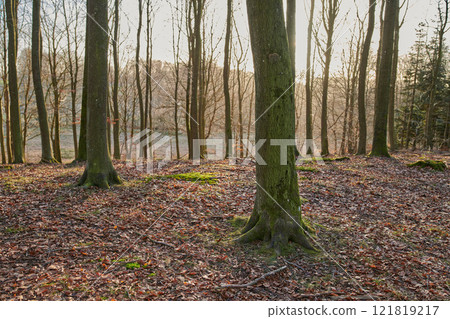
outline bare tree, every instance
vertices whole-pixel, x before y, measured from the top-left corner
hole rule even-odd
[[[18,78],[17,77],[17,55],[18,37],[17,24],[18,0],[5,0],[5,4],[7,20],[8,34],[8,69],[9,87],[10,105],[9,109],[11,118],[11,126],[13,150],[13,163],[18,164],[23,163],[24,159],[22,139],[22,133],[19,103]]]
[[[226,158],[231,157],[232,153],[232,134],[231,105],[229,84],[231,57],[230,59],[231,43],[232,43],[231,38],[232,25],[233,1],[229,0],[227,2],[227,16],[226,31],[225,40],[224,59],[223,78],[223,82],[225,102],[225,136],[226,150],[225,154]]]
[[[362,155],[366,155],[367,135],[366,108],[366,92],[367,70],[369,57],[372,38],[374,30],[375,20],[376,0],[369,0],[369,18],[368,27],[364,42],[363,49],[361,54],[359,79],[358,86],[358,102],[359,136],[358,149],[357,154]]]

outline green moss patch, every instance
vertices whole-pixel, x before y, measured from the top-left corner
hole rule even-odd
[[[131,263],[127,263],[126,262],[125,267],[130,270],[137,269],[141,268],[140,264],[135,262]]]
[[[440,171],[445,171],[446,167],[447,169],[446,163],[442,161],[428,160],[419,160],[419,161],[406,165],[409,167],[429,168],[432,168],[433,170]]]
[[[334,158],[323,158],[323,161],[326,162],[334,162],[343,161],[350,160],[350,157],[338,157]]]
[[[311,167],[302,166],[298,166],[295,168],[299,171],[308,172],[318,172],[318,169]]]
[[[197,182],[201,184],[217,184],[217,177],[213,174],[207,173],[205,174],[197,172],[190,172],[192,173],[187,173],[168,175],[157,175],[151,176],[146,179],[146,182],[150,182],[155,179],[159,180],[163,180],[172,179],[183,181]]]
[[[0,170],[11,170],[12,168],[12,166],[2,166],[4,165],[0,166]]]

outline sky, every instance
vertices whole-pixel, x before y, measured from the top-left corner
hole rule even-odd
[[[153,54],[154,60],[173,62],[171,12],[171,6],[176,4],[176,0],[157,0],[158,8],[154,19]],[[405,21],[400,31],[400,55],[405,55],[416,40],[415,30],[419,23],[427,21],[433,26],[432,20],[436,16],[438,0],[409,0]],[[358,7],[361,17],[365,16],[368,9],[368,0],[342,0],[337,29],[335,35],[335,47],[333,53],[334,58],[333,65],[338,68],[341,58],[342,50],[348,46],[348,42],[353,32],[357,31],[356,20],[356,7]],[[300,72],[305,69],[306,59],[306,43],[310,0],[297,0],[297,71]],[[206,15],[209,24],[213,25],[214,41],[218,42],[224,38],[226,18],[226,0],[210,0]],[[127,35],[130,48],[135,44],[138,16],[138,0],[123,0],[122,7],[121,25],[123,25],[122,33]],[[245,0],[234,0],[234,18],[243,42],[244,46],[248,46],[248,26]],[[379,5],[377,5],[376,27],[373,39],[372,49],[377,50],[379,37]],[[317,19],[320,8],[320,0],[316,0],[316,10],[315,14]],[[182,43],[182,56],[187,57],[186,44]],[[248,68],[252,69],[251,56],[249,52],[248,59]],[[218,59],[219,65],[223,58],[219,52]],[[401,18],[405,13],[405,5],[401,12]],[[222,52],[223,44],[219,43],[218,47]],[[143,30],[142,39],[145,39],[145,30]],[[142,56],[145,56],[144,48],[142,48]]]

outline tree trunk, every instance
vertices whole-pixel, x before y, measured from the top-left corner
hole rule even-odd
[[[391,83],[392,65],[395,25],[395,18],[399,9],[398,0],[386,0],[385,16],[384,20],[382,46],[382,53],[380,58],[379,73],[377,77],[377,81],[375,103],[375,117],[373,142],[371,156],[390,156],[387,147],[387,125],[389,96],[389,91]]]
[[[298,178],[295,166],[295,144],[287,147],[287,159],[285,163],[281,158],[280,146],[269,145],[273,139],[287,139],[292,141],[295,137],[295,116],[293,94],[292,88],[288,94],[282,94],[292,83],[292,77],[289,50],[283,13],[283,0],[247,0],[247,7],[254,64],[255,68],[256,92],[256,118],[262,117],[256,122],[256,141],[267,140],[259,153],[267,164],[257,163],[256,172],[257,190],[254,210],[238,241],[243,242],[249,242],[257,240],[265,240],[279,255],[290,240],[300,244],[307,248],[312,249],[305,235],[305,226],[302,220],[298,184]],[[268,109],[272,102],[281,96],[276,105]]]
[[[135,65],[136,73],[136,84],[137,88],[139,105],[140,119],[140,129],[142,132],[145,128],[145,117],[143,96],[142,87],[140,79],[140,50],[142,23],[142,17],[143,11],[142,4],[142,0],[138,0],[139,12],[139,19],[137,32],[136,57]]]
[[[308,28],[307,51],[306,82],[305,89],[306,87],[306,140],[307,146],[306,144],[308,154],[313,154],[314,150],[313,149],[313,127],[312,94],[312,89],[311,80],[312,82],[311,71],[312,66],[311,63],[312,39],[312,35],[314,16],[314,12],[315,0],[311,0],[310,9],[309,21]]]
[[[449,11],[449,1],[448,0],[444,1],[446,6],[444,16],[442,16],[441,8],[439,9],[440,19],[440,27],[438,31],[438,39],[439,39],[437,51],[438,51],[438,55],[433,67],[432,81],[430,89],[430,100],[426,115],[426,125],[425,129],[426,145],[427,149],[432,150],[433,148],[434,123],[435,121],[435,109],[437,84],[439,72],[443,58],[444,35],[446,31],[447,27]]]
[[[204,2],[204,0],[194,0],[194,40],[192,69],[192,89],[190,111],[190,135],[191,145],[194,146],[194,141],[199,139],[200,135],[199,133],[198,100],[198,93],[199,83],[201,64],[201,53],[202,49],[201,34],[201,24]],[[193,159],[194,154],[193,147],[190,151],[189,158]]]
[[[367,72],[368,62],[370,51],[371,43],[374,31],[375,20],[376,0],[369,0],[369,23],[367,32],[361,56],[360,67],[359,81],[358,88],[358,111],[359,133],[358,151],[357,152],[358,155],[366,155],[367,137],[366,107],[366,88]]]
[[[390,150],[395,152],[396,148],[396,144],[395,121],[395,100],[396,88],[397,76],[399,48],[399,33],[400,29],[399,18],[399,9],[397,12],[395,19],[394,45],[393,53],[392,66],[391,83],[389,93],[389,98],[388,121],[388,131]]]
[[[90,25],[89,20],[91,20],[87,16],[86,21],[85,49],[84,69],[83,74],[83,83],[81,107],[80,131],[78,147],[78,156],[74,162],[85,162],[87,159],[87,98],[88,90],[87,83],[89,70],[88,67],[89,62],[88,59],[87,45],[89,41],[90,34],[89,29]]]
[[[108,34],[103,30],[108,30],[108,0],[87,0],[87,4],[88,20],[90,36],[87,45],[87,49],[89,65],[87,106],[88,111],[87,144],[87,162],[85,171],[78,185],[86,187],[97,186],[103,188],[109,188],[110,185],[117,184],[121,182],[113,166],[108,152],[106,131],[107,127],[108,71]]]
[[[17,46],[18,42],[17,38],[18,34],[17,27],[17,10],[18,0],[5,0],[6,4],[8,35],[9,33],[8,42],[8,67],[9,87],[10,103],[11,127],[13,150],[13,163],[17,164],[24,163],[23,149],[22,144],[22,133],[20,112],[19,103],[19,98],[17,74]]]
[[[339,4],[337,0],[329,0],[326,29],[327,31],[327,41],[325,51],[325,64],[323,78],[322,105],[321,128],[321,153],[324,157],[329,154],[328,127],[328,92],[330,68],[332,58],[333,40],[334,30],[338,9]]]
[[[226,148],[225,157],[229,159],[232,155],[232,136],[231,105],[229,85],[230,71],[230,66],[231,60],[230,56],[231,46],[231,36],[232,14],[233,0],[228,0],[227,5],[227,20],[225,42],[224,59],[223,80],[225,103],[225,138]]]
[[[4,141],[3,124],[3,112],[2,107],[3,109],[2,103],[3,101],[1,97],[0,99],[0,140],[1,158],[2,164],[6,164],[6,150]]]
[[[113,112],[114,118],[112,122],[113,124],[113,130],[114,150],[113,155],[115,160],[120,160],[120,125],[119,104],[118,100],[119,82],[119,73],[120,69],[119,60],[118,46],[119,36],[118,34],[119,30],[119,0],[115,0],[114,5],[114,32],[113,49],[114,71],[114,76],[113,99]]]

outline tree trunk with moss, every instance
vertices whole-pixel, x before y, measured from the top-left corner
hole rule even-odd
[[[87,44],[88,63],[87,96],[87,164],[79,185],[86,187],[97,186],[103,188],[107,188],[112,185],[121,183],[120,179],[117,174],[114,168],[108,151],[107,138],[107,130],[108,68],[108,34],[104,31],[108,29],[108,0],[87,0],[88,23],[90,35]]]
[[[399,37],[400,31],[399,10],[397,10],[395,20],[394,43],[391,76],[391,80],[389,96],[388,122],[388,135],[390,150],[395,152],[397,143],[396,139],[395,124],[395,102],[397,81],[397,77],[399,54]]]
[[[292,84],[292,72],[283,11],[283,0],[247,0],[247,7],[255,71],[256,99],[256,115],[259,119],[256,123],[256,141],[267,140],[259,153],[267,164],[257,163],[256,172],[257,190],[255,203],[253,212],[241,235],[237,240],[244,243],[262,239],[279,254],[290,240],[300,244],[307,248],[312,249],[305,235],[305,226],[301,217],[301,205],[298,186],[298,178],[295,165],[295,144],[287,146],[287,159],[282,159],[280,146],[271,145],[274,140],[288,140],[293,141],[295,137],[295,125],[294,92],[292,88],[285,94],[283,94]],[[279,98],[278,102],[270,108],[271,104]]]
[[[229,84],[231,58],[230,60],[231,42],[232,14],[233,1],[229,0],[227,2],[227,18],[226,29],[225,42],[224,57],[223,80],[224,95],[225,107],[225,140],[226,146],[225,157],[228,158],[232,157],[232,131],[231,108],[231,102]]]
[[[53,158],[47,112],[45,105],[45,101],[41,78],[41,42],[40,19],[40,10],[41,0],[33,0],[33,11],[32,44],[32,67],[34,88],[38,113],[40,133],[41,135],[41,161],[45,163],[52,163],[57,161]]]
[[[6,8],[8,35],[9,35],[8,42],[8,67],[9,87],[10,105],[11,125],[11,129],[13,145],[13,163],[19,164],[24,162],[21,121],[20,117],[19,98],[17,71],[17,47],[18,43],[17,36],[17,12],[18,0],[6,0]]]
[[[395,20],[397,12],[399,9],[398,0],[387,0],[386,2],[384,23],[383,28],[382,49],[380,58],[379,73],[377,76],[377,81],[375,101],[375,112],[374,133],[371,156],[383,156],[390,157],[387,145],[387,124],[388,116],[389,96],[391,81],[392,63],[394,44]]]

